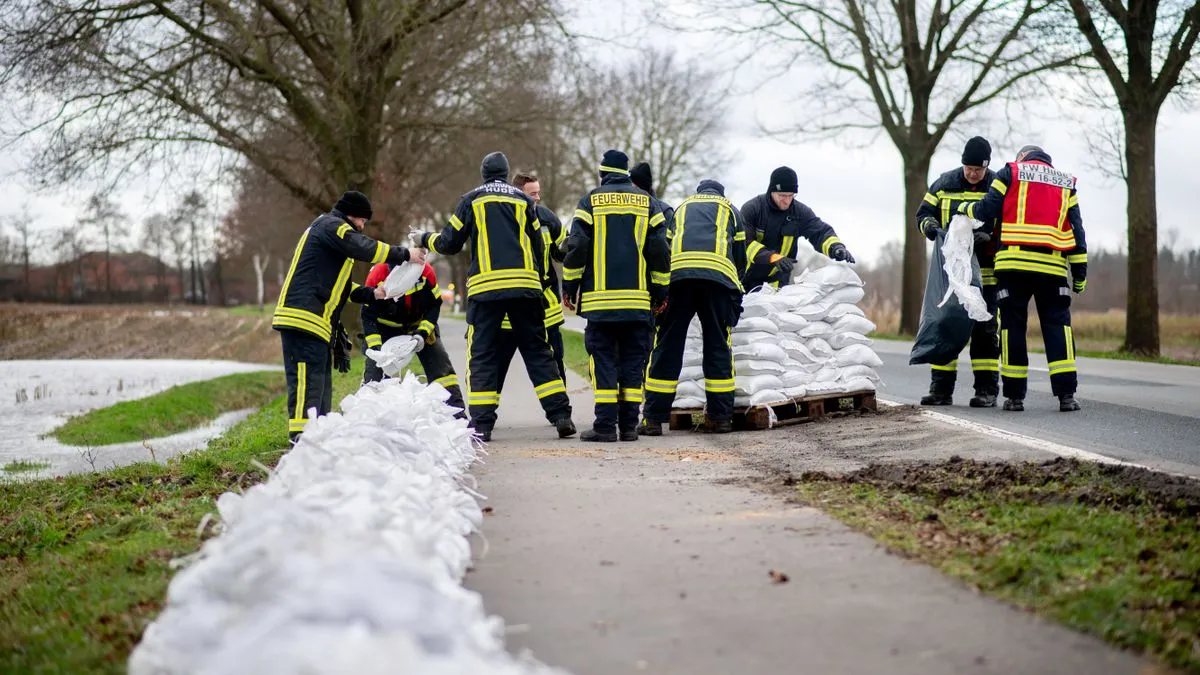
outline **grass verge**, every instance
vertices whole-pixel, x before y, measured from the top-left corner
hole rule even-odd
[[[278,370],[234,374],[209,380],[179,385],[155,395],[94,410],[72,418],[50,434],[61,442],[70,445],[99,446],[162,437],[200,427],[226,412],[262,406],[286,391],[286,382]]]
[[[1042,464],[980,463],[953,459],[943,464],[875,465],[843,477],[807,473],[797,486],[801,498],[876,538],[894,551],[922,560],[986,592],[1121,646],[1146,652],[1173,666],[1200,671],[1200,482],[1137,469],[1058,459]]]
[[[205,450],[183,455],[164,464],[141,463],[105,471],[27,482],[0,482],[0,673],[125,673],[125,660],[150,620],[159,612],[172,574],[168,567],[170,559],[195,551],[202,542],[195,529],[203,515],[214,510],[216,497],[227,491],[245,489],[265,478],[252,462],[274,465],[287,445],[285,400],[281,396],[210,443]],[[354,391],[361,380],[363,362],[360,354],[347,374],[334,373],[336,402]],[[271,374],[282,382],[281,372]]]
[[[584,345],[584,333],[565,328],[561,328],[564,347],[564,365],[586,380],[590,382],[589,356]]]

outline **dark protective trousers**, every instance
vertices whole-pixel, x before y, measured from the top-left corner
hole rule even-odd
[[[289,439],[296,441],[304,430],[309,409],[315,408],[318,416],[329,413],[332,408],[332,368],[331,347],[329,343],[305,332],[285,329],[280,331],[288,394],[287,402],[289,418],[288,427]]]
[[[501,370],[508,368],[508,361],[501,361],[501,343],[504,337],[501,325],[506,314],[512,326],[512,333],[547,419],[553,423],[570,417],[572,411],[563,380],[560,375],[544,327],[545,310],[541,298],[479,301],[468,300],[467,320],[468,324],[467,346],[469,395],[468,402],[472,422],[477,430],[493,429],[496,419],[496,409],[499,403]]]
[[[510,364],[518,349],[518,345],[512,330],[502,330],[497,349],[497,357],[500,361],[498,392],[502,393],[504,383]],[[560,376],[565,383],[566,379],[563,341],[560,324],[546,329],[547,339],[551,347],[558,370]]]
[[[660,317],[646,382],[645,418],[651,422],[668,422],[681,369],[688,328],[694,316],[699,316],[703,334],[703,367],[707,403],[706,410],[708,419],[715,421],[732,419],[734,403],[734,376],[731,331],[740,313],[740,296],[720,283],[700,280],[684,280],[670,283],[667,309]]]
[[[449,356],[440,338],[440,329],[435,328],[434,335],[438,338],[433,345],[426,344],[416,356],[424,371],[427,382],[436,383],[447,389],[450,395],[446,404],[464,411],[457,416],[465,417],[466,409],[458,379]],[[365,360],[363,383],[380,381],[386,378],[382,369],[368,356]],[[396,336],[412,334],[405,331],[390,331],[380,328],[380,335],[384,342]],[[364,355],[367,348],[364,340],[362,344]]]
[[[997,313],[997,299],[998,285],[988,285],[981,288],[989,312],[994,316],[986,322],[975,322],[970,340],[969,352],[974,379],[974,388],[977,395],[999,396],[1000,348]],[[931,365],[931,394],[949,396],[953,394],[956,385],[958,361],[955,359],[947,363]]]
[[[635,431],[639,420],[643,398],[642,388],[648,340],[649,327],[646,321],[589,322],[585,331],[585,347],[588,353],[595,405],[595,420],[592,428],[598,433],[611,434],[619,428],[623,433]]]
[[[1028,360],[1026,339],[1028,308],[1031,298],[1036,302],[1049,370],[1052,390],[1055,396],[1073,395],[1077,388],[1077,374],[1075,358],[1075,345],[1071,326],[1070,291],[1067,278],[1033,272],[997,271],[996,275],[999,283],[998,298],[1002,359],[1003,394],[1006,398],[1023,399],[1027,394]]]

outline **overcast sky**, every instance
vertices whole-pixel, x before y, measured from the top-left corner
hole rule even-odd
[[[771,169],[787,164],[799,173],[799,198],[835,228],[859,261],[873,261],[884,244],[904,236],[899,222],[904,204],[900,156],[887,137],[879,134],[866,148],[851,148],[864,140],[857,137],[850,143],[760,137],[758,122],[780,123],[795,115],[794,94],[814,80],[816,64],[798,66],[768,86],[753,87],[766,77],[753,61],[739,72],[738,86],[749,91],[737,98],[729,143],[737,150],[738,160],[714,177],[725,183],[728,195],[737,205],[765,189]],[[1011,158],[1024,143],[1039,143],[1052,155],[1056,166],[1077,175],[1081,208],[1090,247],[1116,248],[1124,245],[1126,222],[1124,185],[1105,176],[1091,166],[1083,128],[1065,121],[1056,103],[1048,99],[1030,106],[1024,122],[1012,125],[1026,131],[1013,138],[1004,137],[1008,125],[996,121],[993,128],[957,128],[938,151],[931,168],[930,181],[941,172],[958,166],[963,138],[978,134],[989,138],[993,146],[993,169]],[[1157,169],[1160,242],[1174,229],[1182,245],[1200,246],[1193,203],[1200,192],[1200,175],[1188,165],[1200,143],[1200,113],[1184,111],[1182,105],[1168,104],[1160,118]],[[671,33],[648,23],[640,13],[644,3],[627,1],[580,0],[570,25],[598,38],[614,39],[633,34],[647,35],[657,45],[676,49],[684,57],[708,59],[719,65],[725,54],[711,50],[711,38]],[[22,177],[10,173],[17,160],[9,153],[0,159],[0,215],[19,213],[24,205],[43,231],[73,222],[88,194],[88,185],[32,195]],[[127,214],[135,215],[170,208],[178,196],[159,176],[135,184],[118,196]],[[581,47],[598,62],[637,54],[633,49],[613,50],[611,41],[584,40]],[[209,198],[228,207],[229,194],[219,187],[209,190]]]

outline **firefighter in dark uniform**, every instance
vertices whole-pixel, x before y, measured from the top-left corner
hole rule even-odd
[[[856,262],[832,227],[816,216],[811,208],[794,199],[798,188],[797,174],[788,166],[777,167],[771,174],[768,191],[746,202],[741,208],[741,216],[748,242],[759,242],[768,253],[763,257],[770,259],[776,254],[794,263],[796,259],[796,239],[802,237],[807,239],[814,249],[835,260],[851,263]],[[787,283],[791,269],[790,263],[783,263],[788,275],[781,275],[773,284]],[[746,281],[756,282],[748,291],[761,284],[761,280],[751,276]],[[773,269],[779,263],[778,259],[767,269]]]
[[[669,267],[664,215],[647,194],[633,185],[630,179],[626,154],[608,149],[599,166],[600,186],[583,197],[575,211],[564,264],[564,305],[588,319],[584,343],[589,354],[595,405],[594,428],[581,434],[581,440],[607,442],[636,440],[643,394],[642,389],[652,305],[659,305],[665,298]]]
[[[916,215],[917,228],[931,241],[936,241],[939,230],[948,227],[960,204],[978,201],[986,195],[997,174],[989,169],[991,146],[983,137],[973,137],[967,142],[961,158],[963,166],[944,173],[931,185]],[[970,340],[970,354],[975,396],[969,400],[970,407],[994,407],[999,393],[1000,348],[996,315],[996,280],[993,268],[995,248],[991,235],[996,229],[993,221],[975,231],[974,251],[981,270],[982,294],[992,318],[987,321],[975,322]],[[931,365],[931,384],[929,393],[920,400],[921,405],[934,406],[951,405],[957,377],[958,361]]]
[[[630,173],[631,180],[635,186],[650,195],[652,203],[656,203],[663,213],[668,235],[673,226],[673,220],[675,209],[668,203],[658,198],[653,186],[653,177],[650,165],[646,162],[640,162],[631,168]],[[650,329],[647,335],[647,347],[646,351],[647,365],[654,342],[656,327],[661,315],[656,311],[648,321]]]
[[[549,281],[543,271],[543,236],[536,214],[536,203],[521,190],[506,182],[510,167],[504,154],[496,151],[484,157],[481,166],[483,184],[464,195],[443,231],[422,235],[421,246],[444,255],[458,253],[469,239],[472,243],[472,260],[468,270],[467,307],[468,406],[474,428],[484,441],[490,441],[499,402],[499,373],[501,366],[497,354],[503,320],[508,317],[527,370],[545,414],[563,439],[577,432],[571,419],[571,406],[546,336],[544,294]]]
[[[667,304],[658,328],[646,382],[645,418],[640,432],[652,436],[662,435],[662,423],[668,421],[680,374],[688,328],[694,316],[699,315],[703,336],[703,366],[707,403],[706,412],[713,431],[723,434],[732,431],[735,384],[730,332],[741,314],[742,274],[747,265],[746,234],[739,222],[739,213],[724,195],[724,187],[716,181],[706,179],[698,185],[696,194],[680,204],[675,214],[675,227],[670,237],[671,267]]]
[[[360,233],[372,215],[370,202],[364,194],[352,191],[343,194],[331,211],[316,218],[299,239],[274,312],[272,327],[280,332],[288,390],[289,438],[295,442],[304,430],[307,410],[315,407],[319,416],[332,410],[332,362],[336,356],[340,373],[349,371],[349,339],[340,321],[340,312],[354,285],[349,281],[354,260],[377,263],[424,262],[424,252],[378,242]]]
[[[1082,293],[1086,289],[1087,263],[1086,243],[1074,177],[1053,167],[1050,156],[1038,146],[1023,146],[1015,161],[1000,169],[986,196],[981,201],[960,203],[959,211],[985,223],[997,217],[1000,221],[995,267],[1001,340],[1004,411],[1022,411],[1027,390],[1028,364],[1026,337],[1028,307],[1031,297],[1036,303],[1047,357],[1052,390],[1063,413],[1081,409],[1075,398],[1077,386],[1075,347],[1070,318],[1071,292]]]
[[[543,293],[546,310],[546,332],[561,379],[566,380],[564,349],[561,327],[565,321],[561,304],[561,284],[553,262],[562,262],[564,258],[563,245],[566,239],[566,231],[557,215],[541,203],[540,182],[533,173],[517,172],[513,178],[513,184],[521,189],[535,201],[538,220],[543,233],[542,268],[546,276],[547,287]],[[513,334],[510,322],[506,316],[502,323],[502,335],[497,347],[497,358],[499,362],[499,379],[498,392],[502,392],[509,364],[519,348]]]
[[[438,321],[443,300],[432,265],[425,263],[422,273],[416,284],[401,297],[393,299],[378,298],[375,291],[387,278],[394,266],[388,263],[381,263],[372,268],[363,286],[354,289],[351,294],[352,301],[362,304],[361,317],[364,333],[363,351],[380,348],[384,342],[398,336],[417,336],[422,340],[417,356],[428,382],[434,382],[446,388],[450,395],[446,404],[463,410],[457,416],[465,418],[465,408],[458,380],[449,356],[441,342]],[[368,356],[365,364],[363,383],[381,381],[385,376],[381,368]]]

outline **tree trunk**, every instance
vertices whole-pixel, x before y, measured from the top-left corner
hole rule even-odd
[[[254,253],[252,257],[252,264],[255,272],[257,296],[257,302],[260,312],[264,312],[265,298],[265,282],[264,275],[269,258],[258,253]]]
[[[1129,255],[1128,260],[1126,337],[1123,350],[1152,357],[1160,354],[1159,309],[1157,274],[1157,225],[1155,155],[1157,111],[1135,109],[1125,111],[1125,126],[1127,174],[1127,208]]]
[[[902,221],[905,234],[904,256],[901,295],[900,333],[915,336],[919,327],[927,269],[926,238],[915,228],[915,215],[928,188],[929,159],[914,158],[910,156],[904,158],[905,201]]]

